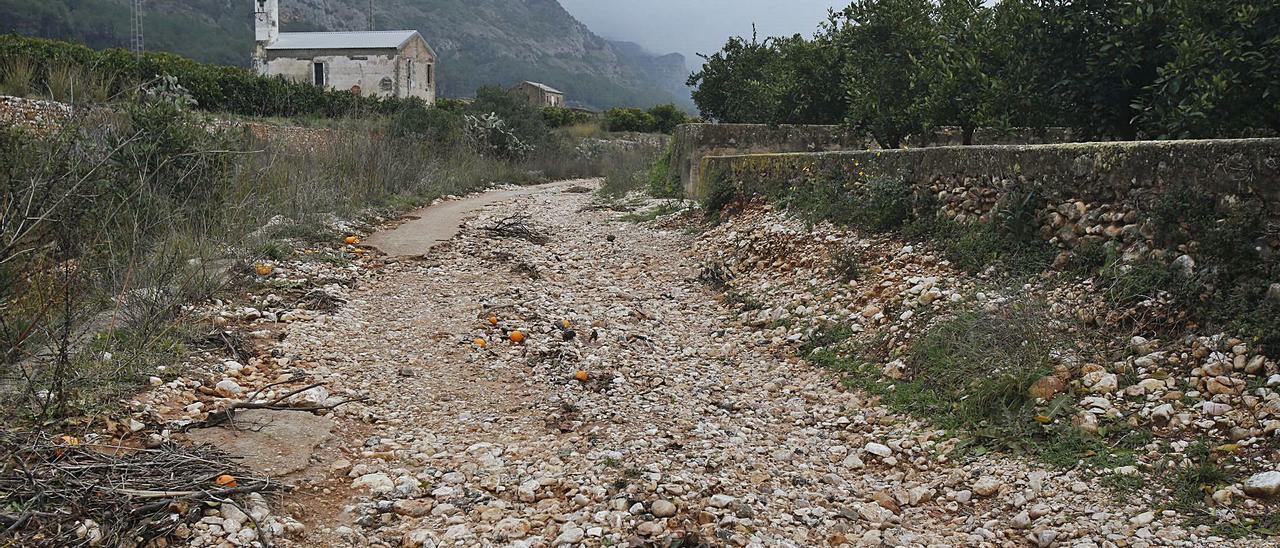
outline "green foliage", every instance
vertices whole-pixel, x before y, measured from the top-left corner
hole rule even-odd
[[[912,217],[913,190],[903,179],[895,177],[873,177],[866,179],[840,173],[818,174],[788,188],[779,198],[784,206],[798,213],[810,222],[825,221],[851,226],[874,232],[886,232],[895,230],[905,225]],[[849,181],[839,182],[845,177],[850,177]]]
[[[35,65],[30,57],[22,55],[15,55],[5,58],[0,65],[0,92],[10,96],[25,97],[32,93],[35,80]]]
[[[1280,4],[1238,0],[1208,3],[1185,0],[1143,0],[1131,2],[1098,2],[1082,0],[1006,0],[991,6],[977,0],[858,0],[831,15],[814,38],[732,38],[689,80],[702,115],[724,122],[785,123],[840,123],[869,132],[885,148],[899,147],[907,137],[940,126],[961,126],[967,144],[975,127],[1072,127],[1085,137],[1132,139],[1245,136],[1280,133],[1280,14]]]
[[[679,198],[683,196],[683,190],[680,186],[680,182],[671,169],[672,147],[669,145],[662,155],[658,157],[650,167],[647,174],[647,189],[650,195],[661,198]]]
[[[608,131],[621,132],[651,132],[655,130],[656,124],[655,118],[643,110],[636,108],[613,108],[605,112],[605,126]]]
[[[475,99],[466,108],[467,113],[475,115],[495,114],[500,118],[517,138],[526,143],[539,143],[547,141],[550,137],[550,131],[539,109],[532,107],[520,96],[498,86],[486,86],[477,90]]]
[[[1039,406],[1028,390],[1035,381],[1053,371],[1053,351],[1061,342],[1041,304],[1030,303],[995,312],[967,311],[930,327],[901,357],[906,366],[906,378],[897,381],[882,374],[874,347],[854,343],[852,330],[840,325],[815,335],[800,351],[809,361],[840,373],[846,384],[880,398],[881,405],[926,420],[963,438],[956,451],[979,453],[994,449],[1026,453],[1059,468],[1074,468],[1084,463],[1110,468],[1134,463],[1133,451],[1150,443],[1151,434],[1116,424],[1103,425],[1097,435],[1088,434],[1066,423],[1074,411],[1068,394]],[[1048,425],[1037,421],[1036,417],[1049,418]]]
[[[409,137],[422,139],[439,146],[452,146],[462,142],[463,124],[463,117],[461,113],[440,105],[431,106],[422,101],[408,101],[391,118],[391,132],[397,137]]]
[[[737,189],[728,175],[721,170],[703,175],[710,181],[707,193],[702,201],[702,206],[709,216],[717,216],[726,208],[737,199],[738,194]]]
[[[551,128],[559,128],[573,125],[589,123],[594,119],[592,115],[588,113],[571,109],[564,107],[543,107],[540,112],[545,124]]]
[[[652,121],[651,131],[658,133],[669,134],[673,133],[676,127],[691,121],[690,117],[673,104],[669,103],[655,106],[649,109],[646,113]]]
[[[1280,301],[1267,295],[1269,287],[1280,275],[1280,259],[1265,251],[1268,242],[1276,237],[1275,228],[1268,225],[1264,205],[1257,197],[1224,197],[1217,202],[1202,192],[1185,186],[1167,189],[1146,206],[1146,212],[1162,247],[1162,255],[1148,257],[1129,263],[1113,263],[1102,269],[1099,276],[1109,302],[1121,307],[1128,307],[1162,295],[1167,296],[1193,319],[1218,329],[1229,329],[1270,351],[1280,349]],[[1194,259],[1194,263],[1177,258],[1185,252]]]
[[[842,80],[845,50],[833,46],[829,36],[823,35],[811,40],[795,35],[790,37],[769,38],[762,42],[754,35],[750,41],[740,37],[731,37],[720,51],[704,58],[704,65],[688,79],[688,85],[695,87],[693,97],[704,117],[723,122],[743,123],[798,124],[831,124],[843,119],[847,108]]]
[[[607,111],[604,116],[606,130],[618,132],[664,133],[671,134],[678,125],[694,121],[673,104],[664,104],[653,107],[646,111],[638,108],[614,108]]]
[[[864,128],[885,148],[898,148],[907,136],[920,133],[927,125],[929,75],[923,61],[935,39],[935,30],[932,20],[933,5],[927,0],[866,0],[853,3],[833,18],[829,26],[836,35],[834,42],[846,52],[845,75],[849,106],[845,121],[855,127]]]
[[[836,278],[847,283],[853,281],[860,279],[864,274],[863,259],[863,255],[858,249],[851,247],[847,247],[834,253],[832,257],[832,270]]]

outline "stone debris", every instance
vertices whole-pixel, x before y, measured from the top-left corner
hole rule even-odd
[[[329,287],[342,306],[282,318],[298,309],[276,293],[254,297],[253,307],[221,307],[216,315],[261,345],[261,353],[208,367],[209,380],[180,379],[160,385],[142,407],[179,425],[225,408],[229,393],[286,392],[268,384],[295,376],[325,388],[299,397],[309,405],[362,395],[369,400],[332,410],[339,459],[312,464],[322,473],[301,479],[280,507],[278,546],[593,546],[648,545],[778,546],[857,545],[1214,546],[1266,545],[1255,539],[1225,539],[1208,525],[1194,525],[1145,496],[1117,500],[1103,484],[1105,476],[1134,474],[1163,458],[1182,457],[1192,438],[1206,437],[1248,452],[1280,431],[1280,396],[1261,381],[1278,374],[1276,364],[1226,335],[1189,335],[1180,341],[1124,337],[1107,363],[1064,362],[1067,374],[1044,377],[1032,389],[1044,401],[1070,394],[1080,428],[1098,429],[1128,417],[1174,441],[1172,454],[1138,451],[1144,461],[1133,470],[1058,469],[1005,454],[955,455],[959,439],[915,418],[899,415],[796,356],[822,325],[838,322],[856,333],[883,333],[889,346],[901,348],[934,319],[967,305],[1000,307],[1012,298],[955,269],[925,248],[878,237],[863,238],[827,225],[809,226],[769,207],[752,207],[700,233],[687,230],[695,217],[675,214],[642,224],[621,221],[618,213],[590,206],[591,194],[542,193],[486,207],[464,222],[462,232],[422,261],[364,257],[340,267],[277,263],[272,281],[336,279]],[[1226,489],[1218,504],[1257,508],[1280,489],[1280,473],[1268,472]],[[519,212],[552,232],[546,245],[493,237],[481,229]],[[1105,315],[1088,289],[1039,288],[1055,312]],[[830,276],[831,249],[856,247],[870,275],[850,282]],[[715,262],[737,275],[726,289],[751,305],[735,305],[697,279]],[[894,379],[912,374],[906,363],[886,360],[875,369]]]

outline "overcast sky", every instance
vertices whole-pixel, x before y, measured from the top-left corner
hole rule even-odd
[[[595,32],[605,38],[635,42],[655,53],[679,52],[686,55],[690,69],[700,64],[694,53],[710,54],[719,50],[728,37],[736,35],[749,36],[754,22],[761,37],[799,33],[810,36],[825,18],[829,8],[847,6],[849,1],[825,0],[559,0],[566,9]]]

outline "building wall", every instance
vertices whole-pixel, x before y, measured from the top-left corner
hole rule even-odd
[[[269,53],[266,69],[267,76],[279,75],[294,81],[309,83],[313,82],[313,63],[324,62],[326,69],[326,89],[350,90],[357,85],[363,95],[385,97],[418,97],[430,103],[436,99],[436,83],[439,77],[434,56],[424,42],[414,40],[401,51],[389,50],[300,50]],[[413,78],[410,82],[410,60],[413,65]],[[428,83],[428,70],[433,76]]]
[[[513,91],[525,97],[529,104],[536,107],[564,106],[564,100],[563,95],[555,94],[547,92],[541,88],[525,83],[523,83],[515,87]]]
[[[438,61],[424,40],[416,39],[405,46],[398,61],[399,83],[399,96],[412,96],[422,98],[430,103],[434,103],[439,75],[438,66]],[[412,82],[409,81],[409,60],[413,61]]]

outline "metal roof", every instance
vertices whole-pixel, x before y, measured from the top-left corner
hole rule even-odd
[[[556,89],[541,83],[529,81],[524,81],[523,84],[531,85],[538,88],[546,92],[562,95],[564,95],[564,93]]]
[[[272,43],[265,48],[269,50],[352,49],[398,49],[419,33],[413,30],[397,31],[333,32],[292,32],[280,33],[277,41]]]

